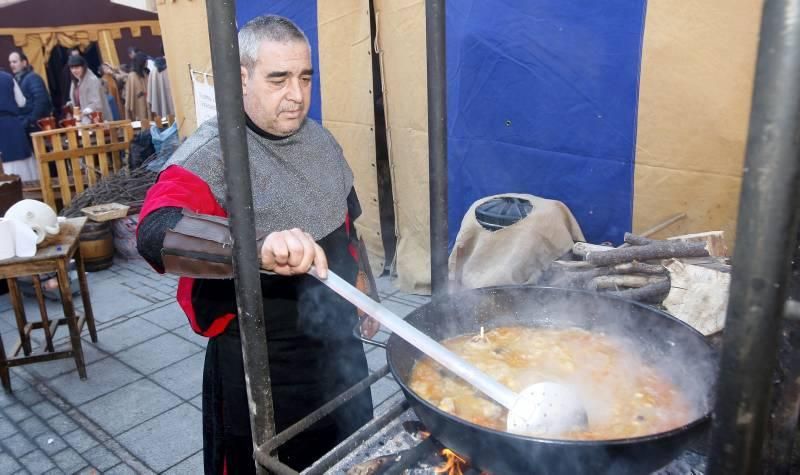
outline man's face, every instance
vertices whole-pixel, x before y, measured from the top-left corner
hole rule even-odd
[[[82,66],[72,66],[69,68],[71,73],[75,78],[79,80],[82,78],[84,71],[84,67]]]
[[[290,136],[300,128],[307,116],[310,107],[312,70],[309,46],[304,41],[293,41],[286,43],[280,43],[267,40],[261,43],[256,65],[249,71],[242,66],[241,72],[245,111],[257,126],[271,134],[279,136]]]
[[[25,67],[27,63],[21,59],[18,53],[15,52],[10,54],[9,59],[9,64],[12,71],[15,74],[21,71]]]

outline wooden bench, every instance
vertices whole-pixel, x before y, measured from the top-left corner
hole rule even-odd
[[[27,182],[25,187],[26,195],[30,196],[41,193],[42,200],[57,211],[69,205],[75,195],[94,185],[100,178],[119,171],[124,164],[123,159],[130,152],[130,145],[133,138],[133,129],[130,121],[115,121],[96,124],[83,125],[32,133],[33,147],[40,171],[39,190],[32,182]]]

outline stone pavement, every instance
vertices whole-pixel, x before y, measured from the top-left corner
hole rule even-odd
[[[192,332],[185,317],[174,301],[177,278],[155,274],[144,261],[117,261],[109,270],[88,274],[90,293],[98,330],[98,344],[91,343],[86,327],[82,336],[88,379],[80,381],[72,358],[11,368],[12,394],[0,392],[0,474],[90,474],[95,473],[118,474],[139,473],[202,474],[201,385],[205,339]],[[402,316],[427,301],[427,297],[403,294],[392,287],[387,277],[378,279],[379,292],[385,305]],[[0,297],[0,333],[8,350],[17,340],[18,336],[8,294]],[[401,396],[390,375],[371,387],[377,414]],[[365,347],[371,372],[385,364],[385,352],[379,348]],[[35,298],[26,297],[26,314],[29,321],[39,320]],[[48,301],[48,311],[51,318],[63,315],[59,302]],[[61,346],[67,346],[66,328],[60,327],[55,337]],[[44,338],[40,332],[34,332],[34,339],[40,346]],[[384,341],[387,335],[381,331],[377,339]]]

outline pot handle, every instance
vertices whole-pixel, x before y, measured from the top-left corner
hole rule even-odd
[[[381,348],[386,349],[386,344],[381,342],[364,337],[361,333],[360,325],[361,327],[361,320],[353,328],[353,336],[364,343]]]

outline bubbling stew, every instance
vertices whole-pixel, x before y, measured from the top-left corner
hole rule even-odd
[[[678,427],[691,421],[696,412],[678,388],[657,369],[645,363],[630,346],[608,335],[577,328],[558,329],[518,327],[499,327],[479,336],[467,335],[446,339],[442,344],[516,392],[532,384],[549,381],[570,385],[576,390],[587,411],[588,427],[562,434],[557,438],[575,440],[612,440],[658,433]],[[411,389],[438,408],[467,421],[496,430],[505,430],[507,410],[429,358],[424,356],[413,368],[410,380]]]

